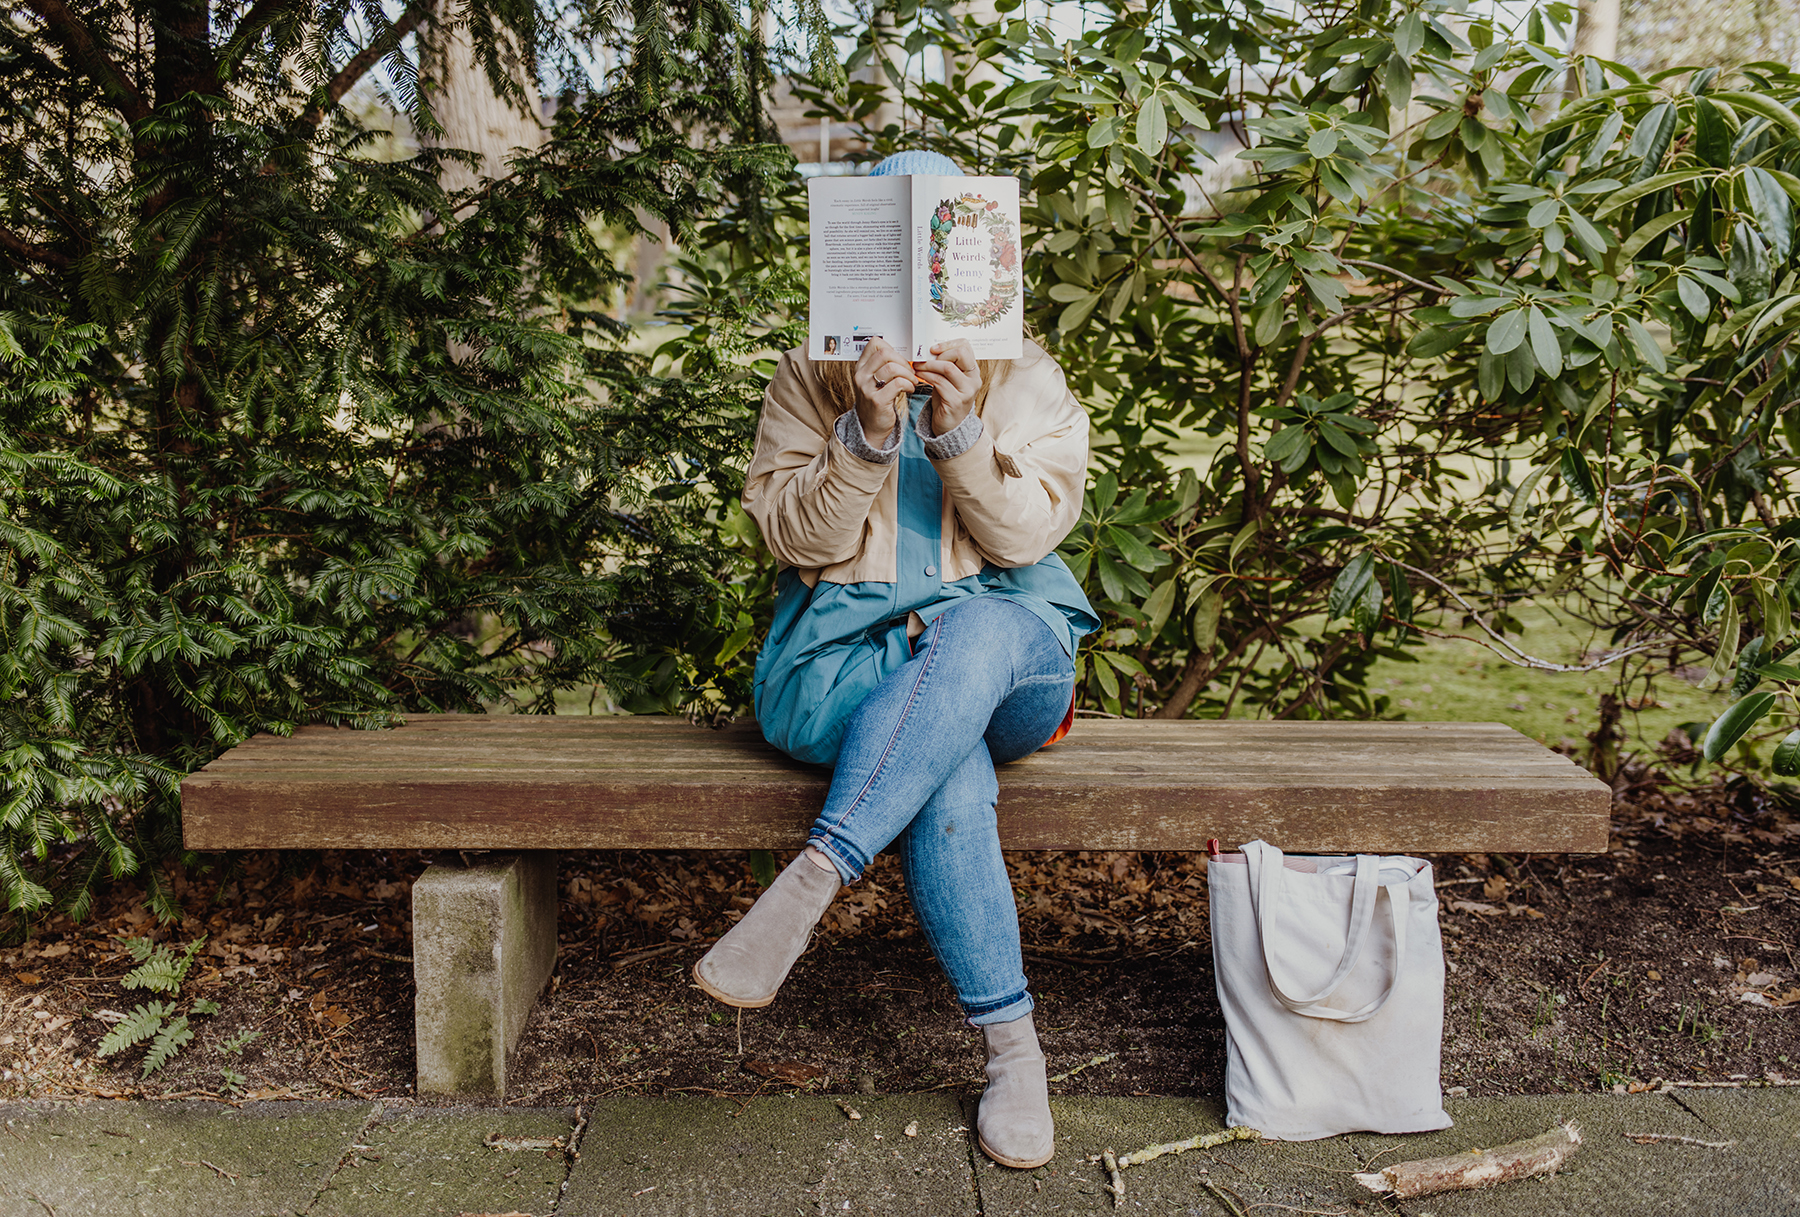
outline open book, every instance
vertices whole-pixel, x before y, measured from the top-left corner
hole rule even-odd
[[[892,176],[870,177],[815,177],[809,181],[811,260],[809,355],[814,360],[855,360],[871,337],[884,336],[906,360],[929,359],[932,344],[967,337],[980,359],[1020,359],[1023,339],[1019,193],[1015,177]]]

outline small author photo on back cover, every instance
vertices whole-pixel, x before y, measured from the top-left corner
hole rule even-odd
[[[839,353],[839,337],[829,335],[824,337],[823,344],[824,353],[828,355],[833,355]]]

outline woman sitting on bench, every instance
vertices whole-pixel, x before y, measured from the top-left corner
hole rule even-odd
[[[1049,1161],[1055,1151],[1044,1060],[1033,1025],[1014,900],[997,836],[995,765],[1024,757],[1065,734],[1073,714],[1074,646],[1099,623],[1068,568],[1052,552],[1079,519],[1088,457],[1088,421],[1051,356],[1029,341],[1021,361],[978,363],[965,339],[932,348],[933,358],[911,366],[884,340],[873,339],[856,362],[811,362],[801,350],[786,353],[766,396],[742,502],[781,565],[773,625],[755,668],[756,715],[768,741],[797,759],[834,767],[829,794],[805,849],[693,969],[700,988],[730,1006],[754,1008],[769,1005],[840,886],[856,881],[878,852],[897,840],[906,887],[921,926],[971,1023],[985,1032],[988,1085],[979,1107],[978,1134],[983,1152],[1004,1165],[1029,1169]],[[888,158],[876,173],[961,173],[946,157],[914,152]]]

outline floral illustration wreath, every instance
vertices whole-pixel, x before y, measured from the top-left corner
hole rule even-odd
[[[929,289],[933,306],[950,323],[965,326],[986,327],[1005,315],[1017,297],[1019,251],[1013,227],[996,202],[975,196],[942,200],[931,217]],[[949,294],[946,256],[952,234],[960,218],[974,216],[991,237],[989,256],[992,273],[988,297],[980,302],[963,301]]]

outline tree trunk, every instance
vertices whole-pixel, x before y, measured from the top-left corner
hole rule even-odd
[[[477,185],[481,179],[504,176],[513,149],[536,150],[544,140],[540,101],[533,66],[511,34],[500,34],[500,56],[512,82],[521,88],[525,102],[499,94],[477,54],[467,27],[451,18],[449,0],[440,0],[436,10],[442,19],[426,22],[420,30],[421,64],[419,81],[442,132],[421,132],[421,144],[477,152],[481,158],[479,171],[460,163],[445,163],[440,176],[445,190],[456,191]]]
[[[1579,57],[1584,56],[1616,61],[1620,20],[1620,0],[1580,0],[1578,17],[1571,52],[1578,60],[1570,66],[1565,92],[1571,97],[1580,96]]]

